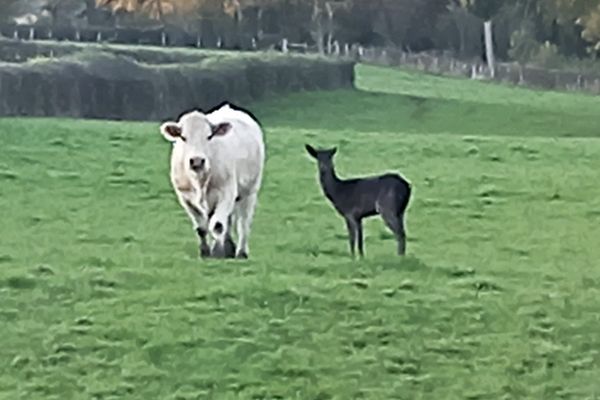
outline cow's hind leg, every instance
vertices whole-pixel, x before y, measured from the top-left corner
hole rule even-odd
[[[236,254],[236,246],[234,241],[231,236],[231,231],[228,231],[228,232],[225,239],[224,248],[224,256],[227,258],[234,258]]]
[[[255,193],[240,199],[237,206],[238,211],[237,216],[237,251],[236,258],[248,258],[249,254],[249,237],[255,209],[257,201],[257,194]]]

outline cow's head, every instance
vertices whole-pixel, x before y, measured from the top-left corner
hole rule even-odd
[[[227,122],[220,123],[216,125],[211,124],[206,116],[202,113],[198,111],[192,111],[180,117],[178,122],[169,121],[162,124],[160,128],[161,133],[165,138],[181,148],[185,163],[193,173],[199,174],[208,172],[210,169],[210,159],[208,151],[208,145],[210,141],[219,136],[227,134],[231,128],[231,124]]]

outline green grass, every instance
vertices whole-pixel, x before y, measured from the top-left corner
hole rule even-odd
[[[265,126],[268,151],[267,168],[251,239],[250,261],[200,262],[190,223],[176,201],[168,182],[168,144],[159,136],[157,124],[41,119],[1,119],[0,129],[0,398],[15,399],[592,399],[600,396],[600,246],[600,130],[600,99],[582,95],[535,92],[461,80],[445,79],[360,65],[357,70],[359,91],[296,94],[251,106]],[[316,180],[316,167],[304,152],[303,143],[340,146],[336,159],[340,175],[351,176],[397,170],[414,185],[414,197],[408,209],[408,258],[395,257],[395,242],[378,219],[366,223],[366,260],[349,259],[344,224],[322,196]]]

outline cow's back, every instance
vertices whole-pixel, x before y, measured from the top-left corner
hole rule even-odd
[[[258,122],[245,112],[231,108],[227,103],[225,105],[207,115],[212,124],[228,122],[232,125],[231,131],[222,137],[211,141],[211,152],[213,156],[211,169],[215,179],[227,179],[232,173],[236,176],[238,194],[244,196],[257,191],[261,183],[265,154],[262,130]]]

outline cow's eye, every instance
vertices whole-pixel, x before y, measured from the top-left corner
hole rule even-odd
[[[182,136],[180,136],[181,140],[185,142],[187,141],[186,137]]]

